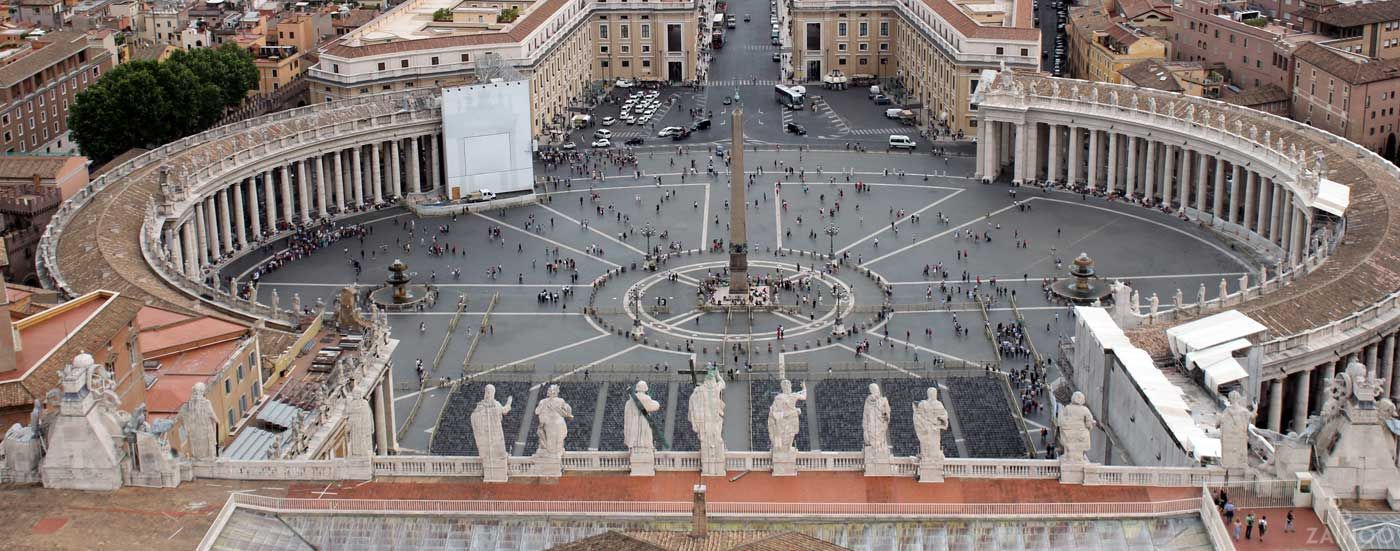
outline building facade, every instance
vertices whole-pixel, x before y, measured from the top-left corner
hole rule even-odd
[[[68,109],[75,96],[96,80],[115,64],[114,56],[97,40],[82,32],[60,31],[23,44],[23,49],[0,61],[0,116],[0,148],[9,153],[39,152],[54,153],[74,149],[67,136]]]
[[[1400,59],[1373,59],[1315,43],[1300,46],[1295,53],[1296,66],[1293,90],[1292,117],[1300,122],[1326,130],[1379,153],[1390,160],[1397,156],[1397,130],[1400,84]]]
[[[1296,44],[1310,40],[1305,35],[1270,20],[1255,9],[1241,9],[1239,4],[1218,0],[1184,0],[1174,7],[1171,36],[1174,46],[1174,59],[1180,61],[1197,61],[1223,75],[1229,84],[1245,91],[1271,85],[1286,89],[1290,88],[1292,52]]]
[[[1079,7],[1071,9],[1066,29],[1070,44],[1070,70],[1073,77],[1098,82],[1122,83],[1121,71],[1133,65],[1148,59],[1165,59],[1169,56],[1170,44],[1146,29],[1137,27],[1123,19],[1109,16],[1097,7]]]

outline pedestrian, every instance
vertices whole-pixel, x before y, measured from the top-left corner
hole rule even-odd
[[[1242,524],[1239,519],[1236,519],[1233,524],[1234,540],[1238,541],[1240,539],[1242,531]]]
[[[1284,528],[1284,532],[1295,532],[1294,523],[1294,516],[1292,510],[1289,510],[1286,516],[1286,523]]]
[[[1247,540],[1251,539],[1251,538],[1255,523],[1255,518],[1253,513],[1249,513],[1245,519],[1245,539]]]
[[[1267,516],[1261,516],[1258,524],[1259,540],[1263,544],[1264,540],[1268,525]]]

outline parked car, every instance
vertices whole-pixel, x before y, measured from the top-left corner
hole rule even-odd
[[[691,124],[691,130],[703,130],[711,128],[711,119],[701,119]]]
[[[691,130],[682,128],[680,132],[672,133],[671,138],[675,141],[683,140],[691,135]]]
[[[574,150],[578,146],[573,142],[565,142],[559,147],[563,150]]]
[[[593,133],[593,137],[599,139],[610,139],[612,135],[611,131],[607,129],[598,129]]]
[[[715,156],[723,157],[726,152],[726,148],[722,145],[716,145],[714,151]]]
[[[746,22],[750,22],[751,21],[751,17],[750,14],[745,14],[743,19],[745,23]]]
[[[791,133],[799,135],[806,135],[807,133],[804,127],[796,123],[789,122],[785,124],[785,131]]]
[[[595,148],[606,148],[610,147],[611,143],[609,139],[604,138],[602,139],[598,139],[592,142],[591,146]]]
[[[604,117],[601,122],[603,126],[610,126],[616,123],[616,119],[613,117]]]
[[[733,101],[732,97],[728,96],[725,96],[722,101],[723,106],[724,105],[730,105],[734,102]]]
[[[669,126],[662,129],[657,133],[657,137],[668,137],[681,132],[686,129],[682,127],[676,126]]]
[[[876,95],[873,99],[874,103],[878,105],[888,105],[893,103],[891,99],[887,95],[882,94]]]
[[[619,79],[615,82],[615,86],[621,88],[630,88],[635,84],[631,81],[626,79]]]
[[[917,147],[917,143],[908,136],[904,135],[891,135],[888,140],[888,146],[892,149],[914,149]]]
[[[642,137],[633,137],[627,139],[624,143],[629,146],[634,146],[643,145],[644,141]]]
[[[778,52],[774,52],[771,57],[772,57],[772,61],[777,62],[781,61],[781,54]]]

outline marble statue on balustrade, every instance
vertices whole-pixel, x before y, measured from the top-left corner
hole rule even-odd
[[[489,482],[505,482],[508,477],[508,453],[505,442],[502,425],[504,416],[510,412],[514,399],[509,395],[503,405],[496,400],[494,385],[486,384],[483,397],[476,405],[470,416],[471,427],[479,455],[483,463],[484,481]]]
[[[566,422],[573,419],[571,406],[559,396],[559,388],[557,384],[552,384],[547,388],[546,396],[537,403],[535,415],[538,420],[537,436],[538,446],[534,456],[534,465],[537,476],[562,476],[562,459],[568,427]]]
[[[943,431],[949,429],[950,423],[948,411],[938,398],[938,390],[936,386],[930,386],[927,390],[927,399],[913,404],[913,422],[916,436],[920,445],[919,464],[919,482],[938,482],[943,480],[943,464],[945,456],[941,446],[941,436]]]
[[[1072,395],[1071,403],[1062,408],[1056,421],[1059,443],[1063,449],[1061,459],[1063,463],[1080,464],[1087,462],[1087,454],[1090,448],[1092,431],[1096,426],[1096,422],[1086,403],[1086,398],[1082,392],[1077,391]]]
[[[775,397],[770,408],[767,425],[773,458],[773,476],[796,476],[796,450],[793,444],[801,426],[801,410],[798,405],[798,401],[804,401],[808,398],[805,380],[802,384],[802,391],[793,392],[790,380],[784,379],[780,383],[780,391]]]
[[[191,397],[180,409],[178,415],[186,456],[196,460],[210,460],[216,458],[218,451],[217,416],[210,401],[206,396],[206,386],[202,383],[197,383],[193,386]]]
[[[629,395],[624,410],[624,443],[629,448],[631,473],[634,476],[651,476],[655,474],[655,448],[652,415],[660,410],[660,403],[648,395],[649,387],[645,381],[638,381]]]
[[[1229,403],[1226,409],[1219,417],[1221,448],[1221,464],[1231,476],[1243,476],[1247,471],[1248,444],[1249,436],[1248,429],[1254,422],[1255,413],[1248,400],[1237,390],[1229,393]]]
[[[357,398],[346,396],[341,398],[345,401],[345,409],[348,428],[348,456],[354,458],[368,458],[373,456],[374,451],[374,422],[370,404],[365,398]]]
[[[891,474],[891,450],[888,432],[890,417],[890,405],[887,397],[883,396],[878,383],[869,383],[869,393],[864,404],[862,422],[864,445],[865,472],[867,476],[887,476]]]
[[[724,476],[726,472],[725,455],[726,451],[722,433],[724,423],[725,405],[723,398],[725,383],[713,365],[708,371],[703,382],[693,392],[688,403],[688,419],[699,440],[702,476]]]

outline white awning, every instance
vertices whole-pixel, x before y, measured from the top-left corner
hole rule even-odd
[[[1248,374],[1244,368],[1232,357],[1228,357],[1211,365],[1202,367],[1205,372],[1205,384],[1212,389],[1217,389],[1222,385],[1247,378]]]
[[[1319,183],[1317,192],[1309,206],[1337,216],[1344,216],[1344,212],[1348,208],[1350,191],[1349,187],[1328,179],[1322,178]]]
[[[1180,355],[1209,348],[1217,345],[1265,332],[1268,328],[1236,310],[1229,310],[1171,328],[1166,331],[1170,350],[1175,354]]]

